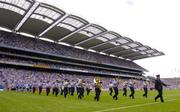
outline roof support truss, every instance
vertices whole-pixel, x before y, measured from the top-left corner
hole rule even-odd
[[[126,49],[128,50],[123,50],[111,53],[111,54],[115,55],[121,53],[122,54],[127,52],[132,49]]]
[[[43,35],[54,27],[62,21],[67,17],[70,15],[66,14],[62,17],[61,17],[50,26],[37,36],[39,36],[39,37],[43,36]]]
[[[17,7],[18,8],[24,11],[27,11],[21,7],[17,5],[12,4],[7,2],[5,2],[1,0],[0,3],[7,4],[11,6]]]
[[[75,44],[76,46],[86,42],[93,39],[100,37],[100,36],[105,34],[109,32],[107,31],[103,32],[102,32],[97,35],[94,36],[84,40],[79,42]]]
[[[141,59],[145,57],[149,57],[145,55],[140,55],[138,56],[130,57],[130,59],[134,60]]]
[[[143,54],[143,56],[140,52],[147,52],[145,51],[150,50],[150,48],[147,49],[139,51],[139,54],[140,55],[132,56],[132,55],[136,53],[138,52],[136,52],[124,55],[121,56],[127,57],[125,56],[129,56],[130,59],[135,57],[135,58],[140,56],[144,57],[142,56],[154,57],[152,54],[152,53]],[[153,56],[148,56],[148,54],[152,55]]]
[[[125,45],[127,45],[133,42],[126,42],[128,43],[121,44],[114,47],[108,48],[101,51],[102,52],[104,52],[109,51],[122,46]]]
[[[125,49],[127,50],[116,51],[118,52],[113,52],[112,54],[124,53],[130,50],[131,49]],[[140,47],[142,46],[139,46],[131,48],[132,49],[135,49]],[[142,51],[142,50],[141,49],[141,51]]]
[[[77,33],[87,27],[91,25],[89,22],[88,24],[80,28],[69,34],[58,40],[59,42],[71,36],[76,33]]]
[[[143,55],[138,52],[131,52],[133,53],[123,54],[117,55],[123,57],[131,56],[137,53],[139,53],[139,55]]]
[[[140,47],[142,46],[138,46],[130,49],[119,51],[111,53],[114,54],[124,53],[130,50],[135,49]],[[148,48],[144,50],[140,50],[139,52],[145,51],[151,49],[149,48]],[[134,52],[135,52],[135,51],[134,50]]]
[[[142,54],[139,52],[144,52],[148,50],[150,50],[150,48],[146,48],[148,49],[138,51],[138,52],[133,51],[132,53],[124,54],[122,54],[126,52],[125,51],[127,52],[128,50],[120,51],[115,53],[111,53],[115,55],[116,54],[122,53],[118,56],[124,57],[129,56],[130,56],[134,54],[139,53],[141,55],[145,55],[147,54]],[[129,50],[133,50],[131,49],[130,49]],[[134,49],[134,48],[133,47],[133,49]]]
[[[27,20],[36,9],[39,5],[38,1],[37,3],[36,1],[27,12],[23,18],[17,25],[14,29],[16,31],[18,31]]]
[[[121,38],[122,37],[119,37],[112,39],[104,42],[100,44],[90,47],[89,49],[91,49],[104,45],[108,43],[113,42]]]
[[[143,55],[136,56],[132,57],[134,56],[130,57],[130,58],[134,60],[135,59],[142,59],[144,56],[149,57],[154,57],[164,55],[164,53],[157,51],[158,52],[161,54],[157,55],[153,55],[152,53],[148,53]],[[147,55],[152,55],[150,56]]]

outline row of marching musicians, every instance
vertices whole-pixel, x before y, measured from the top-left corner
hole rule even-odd
[[[59,94],[64,96],[64,98],[66,98],[68,94],[72,96],[74,96],[75,91],[77,92],[78,98],[78,99],[82,99],[84,97],[84,93],[86,90],[87,95],[89,95],[93,87],[95,91],[95,95],[94,99],[95,101],[99,101],[100,96],[102,88],[102,80],[101,82],[100,78],[95,78],[92,84],[90,81],[86,81],[86,82],[81,79],[78,80],[78,82],[76,82],[73,80],[69,81],[68,79],[64,79],[63,82],[57,80],[52,83],[49,81],[45,82],[47,83],[38,82],[40,83],[35,83],[35,82],[31,85],[26,85],[23,87],[19,86],[18,85],[16,90],[23,89],[22,91],[26,90],[28,91],[32,91],[33,95],[38,89],[38,92],[39,96],[42,92],[43,88],[47,89],[46,90],[46,95],[48,96],[52,90],[52,94],[56,96]],[[110,82],[108,86],[109,86],[110,95],[114,97],[113,98],[114,100],[118,100],[119,89],[118,88],[119,84],[120,84],[118,79],[114,79],[114,80]],[[132,81],[130,80],[127,82],[126,80],[123,84],[123,96],[127,96],[127,88],[129,87],[131,92],[130,97],[130,98],[134,99],[135,90],[134,86],[136,83],[136,81]],[[147,97],[147,83],[144,83],[144,94],[143,96]],[[115,93],[114,94],[114,95],[111,94]]]
[[[127,96],[127,92],[128,86],[131,92],[129,96],[130,98],[134,99],[135,97],[134,98],[135,92],[135,87],[136,81],[132,80],[128,80],[130,81],[125,81],[123,84],[123,96]],[[118,88],[119,83],[118,79],[113,80],[111,83],[110,81],[109,87],[109,91],[110,91],[109,95],[113,97],[114,100],[118,100],[119,89]],[[144,92],[143,96],[147,98],[148,90],[148,81],[143,81],[143,88]],[[114,92],[114,95],[111,94]]]
[[[77,91],[78,99],[82,99],[84,97],[84,93],[86,90],[88,96],[93,87],[94,87],[95,93],[94,101],[99,101],[102,88],[102,83],[100,79],[101,78],[95,78],[93,82],[95,83],[93,84],[89,82],[91,81],[88,81],[86,82],[81,79],[80,78],[78,82],[73,81],[75,80],[68,81],[70,80],[66,79],[61,83],[57,80],[52,84],[48,81],[46,84],[45,82],[46,94],[48,96],[52,89],[52,94],[56,96],[59,94],[63,95],[65,99],[69,93],[72,96],[74,96],[75,91]],[[115,79],[109,83],[109,89],[110,93],[109,93],[113,98],[114,100],[118,100],[118,97],[119,91],[118,87],[120,83],[119,83],[118,79]],[[123,96],[127,96],[127,88],[129,87],[131,92],[132,93],[128,96],[134,100],[135,88],[136,81],[130,80],[129,81],[125,81],[123,84]],[[39,83],[39,85],[35,84],[32,87],[32,89],[33,95],[38,88],[39,95],[40,94],[42,93],[43,85],[42,83]],[[145,81],[143,84],[144,92],[143,96],[146,97],[147,97],[148,89],[147,90],[148,83]]]
[[[163,87],[164,85],[166,87],[171,85],[166,84],[162,81],[161,81],[159,73],[157,76],[156,74],[156,79],[154,79],[154,85],[155,85],[154,89],[156,89],[158,93],[156,97],[155,96],[154,100],[157,101],[157,98],[158,100],[159,98],[162,103],[164,102],[163,95]],[[127,96],[127,90],[128,86],[131,92],[129,96],[130,98],[134,99],[135,89],[135,87],[136,81],[132,80],[127,81],[129,82],[125,81],[123,84],[123,96]],[[114,90],[114,92],[113,99],[116,100],[118,99],[118,96],[119,92],[118,87],[119,83],[117,79],[116,79],[110,83],[109,86],[110,93],[111,97]],[[142,96],[146,98],[147,98],[148,93],[148,89],[149,81],[144,80],[142,85],[143,85],[144,94]]]
[[[46,83],[40,83],[42,82],[36,83],[34,82],[33,84],[28,86],[26,83],[24,86],[20,85],[16,85],[16,90],[19,91],[28,91],[33,93],[34,94],[37,90],[38,88],[38,93],[41,94],[44,87],[46,90],[47,97],[52,90],[52,94],[56,96],[59,94],[63,95],[65,99],[69,93],[72,96],[74,96],[75,91],[77,91],[78,99],[82,99],[84,97],[84,93],[86,90],[87,94],[88,95],[89,95],[93,87],[95,91],[95,95],[94,99],[95,101],[99,101],[101,93],[102,87],[102,80],[101,82],[100,78],[95,78],[92,84],[90,81],[86,81],[86,82],[81,79],[78,80],[78,82],[76,82],[73,80],[69,81],[68,79],[64,79],[63,82],[61,82],[57,80],[52,83],[51,84],[48,80]],[[129,96],[132,99],[134,99],[135,91],[135,87],[136,81],[134,80],[128,80],[130,81],[125,81],[122,83],[121,83],[123,86],[123,96],[127,96],[127,89],[129,88],[131,92]],[[118,100],[119,89],[118,86],[120,85],[120,81],[119,80],[115,78],[114,80],[109,83],[108,88],[109,86],[110,95],[114,100]],[[160,79],[160,75],[157,75],[157,79],[155,81],[155,88],[158,92],[158,94],[155,98],[155,102],[159,97],[161,100],[161,102],[164,102],[162,93],[163,89],[163,86],[168,86],[167,84],[163,83]],[[144,82],[140,84],[143,85],[144,94],[142,95],[147,98],[149,81],[142,81]]]
[[[78,99],[82,99],[84,97],[84,93],[86,90],[87,94],[88,95],[89,95],[91,90],[92,90],[92,85],[89,81],[85,82],[81,79],[80,78],[78,82],[76,82],[73,80],[69,81],[68,79],[64,79],[64,80],[65,81],[61,82],[58,80],[57,80],[52,83],[51,84],[48,80],[46,83],[38,83],[40,84],[34,83],[32,86],[32,93],[34,94],[38,88],[38,94],[40,95],[42,92],[44,86],[46,90],[46,95],[48,96],[52,90],[52,94],[56,96],[58,96],[58,94],[63,95],[65,99],[69,93],[72,96],[74,96],[75,91],[77,91]]]

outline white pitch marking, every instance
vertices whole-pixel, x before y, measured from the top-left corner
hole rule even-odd
[[[160,102],[154,102],[152,103],[141,104],[137,105],[127,106],[116,108],[104,109],[106,110],[93,111],[94,112],[104,112],[116,110],[129,108],[138,107],[144,106],[151,105],[159,103]],[[170,100],[165,101],[167,102],[175,101],[177,99],[174,99]]]

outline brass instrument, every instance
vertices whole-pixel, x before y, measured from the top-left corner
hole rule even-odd
[[[101,83],[100,78],[96,78],[94,79],[95,87],[96,88],[100,88],[101,90],[102,87],[102,83],[101,85],[102,81]]]

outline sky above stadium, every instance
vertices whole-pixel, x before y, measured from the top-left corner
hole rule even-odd
[[[155,76],[157,74],[161,74],[161,77],[180,77],[180,53],[178,50],[180,47],[180,0],[36,0],[43,2],[56,6],[68,13],[76,15],[81,17],[89,21],[89,22],[98,24],[104,27],[109,30],[115,31],[123,36],[129,37],[134,40],[142,43],[165,53],[167,55],[163,56],[157,57],[135,61],[138,64],[144,67],[149,71],[147,75]]]

